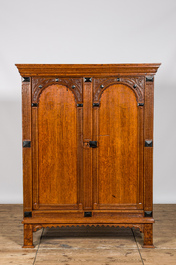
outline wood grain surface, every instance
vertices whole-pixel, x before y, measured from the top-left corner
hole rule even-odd
[[[98,139],[99,137],[98,168],[98,201],[101,206],[105,205],[104,208],[114,207],[119,204],[122,206],[125,204],[133,205],[137,204],[138,190],[138,109],[135,95],[131,89],[123,85],[114,85],[107,88],[102,95],[99,113],[99,132]]]
[[[55,85],[46,88],[42,93],[39,101],[38,120],[39,153],[39,205],[61,205],[64,207],[64,205],[75,205],[78,203],[77,198],[78,189],[77,170],[77,124],[76,105],[73,93],[66,87]]]

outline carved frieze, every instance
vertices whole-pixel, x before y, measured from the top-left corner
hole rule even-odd
[[[138,76],[140,77],[117,77],[95,78],[94,81],[94,90],[93,101],[95,102],[99,102],[102,94],[110,85],[117,84],[123,84],[129,86],[134,92],[136,96],[137,102],[144,102],[144,87],[145,81],[143,76]]]
[[[32,103],[38,103],[40,95],[45,88],[52,85],[62,85],[68,87],[73,93],[75,97],[76,102],[82,102],[82,78],[47,78],[37,77],[33,77],[32,80]]]

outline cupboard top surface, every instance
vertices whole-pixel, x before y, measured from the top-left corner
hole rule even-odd
[[[37,76],[55,76],[59,77],[63,76],[76,77],[88,76],[95,77],[105,76],[122,75],[149,75],[147,74],[154,75],[157,71],[158,69],[161,64],[159,63],[143,63],[145,64],[139,63],[141,64],[16,64],[17,69],[18,67],[19,72],[22,77]]]

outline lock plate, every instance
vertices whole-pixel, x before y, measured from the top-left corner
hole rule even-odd
[[[97,141],[89,141],[89,146],[92,148],[96,148],[97,146]]]

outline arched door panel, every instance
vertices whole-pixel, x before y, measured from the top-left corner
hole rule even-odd
[[[120,84],[113,84],[104,90],[100,99],[100,107],[95,109],[94,110],[94,137],[98,142],[98,147],[94,153],[93,159],[94,161],[94,187],[95,189],[94,208],[101,209],[113,209],[127,207],[138,208],[142,208],[142,194],[140,194],[140,186],[142,186],[143,178],[143,174],[138,170],[141,157],[141,152],[139,144],[140,140],[139,126],[141,125],[141,115],[139,115],[139,109],[134,91],[126,85]]]
[[[36,182],[33,199],[34,201],[34,208],[52,209],[54,208],[75,209],[79,209],[79,193],[80,163],[77,158],[81,143],[81,132],[79,132],[80,125],[82,121],[82,118],[77,108],[74,95],[70,89],[62,85],[52,85],[45,88],[42,92],[39,99],[38,110],[33,110],[33,113],[37,111],[37,116],[33,114],[33,121],[37,129],[33,134],[37,138],[34,144],[35,148],[37,148],[38,156],[38,165],[34,166],[35,170],[33,177],[33,181]]]

